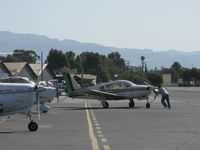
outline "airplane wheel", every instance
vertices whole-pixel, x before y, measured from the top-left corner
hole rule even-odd
[[[35,122],[31,121],[28,125],[28,129],[32,132],[37,130],[38,128],[38,124]]]
[[[109,105],[106,101],[103,105],[103,108],[108,108],[109,106]]]
[[[151,104],[150,106],[150,103],[147,103],[146,106],[147,109],[150,108]]]
[[[136,105],[135,104],[134,102],[129,102],[129,107],[132,108]]]

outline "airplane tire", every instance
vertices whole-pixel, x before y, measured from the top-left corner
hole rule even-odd
[[[28,125],[28,129],[32,132],[36,131],[38,128],[38,124],[35,122],[31,121]]]
[[[134,102],[129,102],[129,107],[132,108],[136,105],[135,104]]]
[[[103,105],[103,108],[108,108],[109,106],[109,105],[106,101]]]
[[[151,105],[149,104],[151,103],[146,103],[146,108],[149,109]]]

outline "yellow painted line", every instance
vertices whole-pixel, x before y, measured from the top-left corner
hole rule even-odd
[[[103,145],[104,149],[105,150],[110,150],[110,146],[108,145]]]
[[[96,126],[100,126],[100,124],[99,123],[95,123]]]
[[[108,142],[107,141],[107,139],[105,138],[101,138],[101,141],[104,143]]]
[[[101,130],[101,128],[100,127],[96,127],[97,130]]]
[[[102,131],[100,130],[97,131],[98,134],[102,134]]]
[[[104,143],[108,143],[107,140],[102,133],[100,125],[98,122],[94,113],[91,109],[90,111],[91,115],[93,119],[93,121],[96,127],[96,131],[99,138],[101,138],[101,141],[103,145],[104,150],[111,150],[110,146],[107,144]],[[96,144],[94,144],[98,146],[97,138],[96,138],[94,134],[94,130],[91,122],[90,115],[88,109],[86,109],[88,121],[89,131],[91,127],[92,129],[93,135],[94,137],[91,136],[90,133],[89,133],[91,141],[95,138]],[[85,107],[88,108],[86,107],[91,107],[91,104],[85,102]],[[93,148],[93,150],[97,150],[95,149]]]
[[[97,143],[97,138],[95,136],[93,128],[90,117],[88,109],[86,109],[87,118],[89,130],[89,135],[92,145],[92,149],[95,150],[99,150],[98,141]],[[85,104],[85,108],[87,108],[88,107],[86,101]]]
[[[99,137],[103,138],[105,136],[102,134],[98,134]]]

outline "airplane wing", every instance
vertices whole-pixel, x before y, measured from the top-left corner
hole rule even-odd
[[[117,100],[126,99],[128,98],[124,96],[120,96],[116,94],[106,92],[97,90],[89,89],[79,89],[78,91],[85,94],[96,96],[107,99],[108,100]]]

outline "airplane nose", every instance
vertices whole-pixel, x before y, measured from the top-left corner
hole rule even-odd
[[[147,86],[146,90],[150,90],[152,88],[148,87]]]
[[[44,87],[36,85],[34,89],[35,92],[39,94],[40,93],[46,91],[46,89]]]

